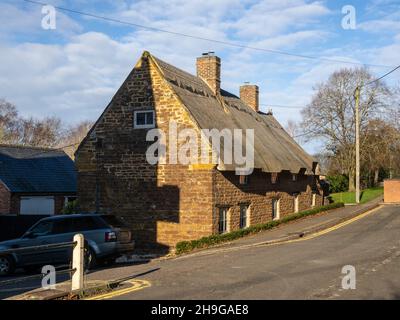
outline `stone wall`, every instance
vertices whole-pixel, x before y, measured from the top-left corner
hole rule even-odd
[[[311,207],[313,177],[300,176],[297,182],[290,183],[291,176],[280,175],[283,180],[272,186],[270,174],[256,172],[250,177],[248,186],[238,185],[239,177],[233,172],[220,172],[212,165],[150,164],[146,159],[146,152],[153,141],[146,142],[146,136],[149,129],[134,129],[134,112],[141,110],[155,110],[156,128],[168,133],[170,120],[176,121],[179,131],[183,129],[194,129],[200,137],[199,129],[184,106],[164,79],[154,61],[145,54],[129,75],[91,131],[78,149],[75,160],[78,172],[78,202],[82,211],[96,212],[112,214],[122,217],[131,227],[138,251],[158,251],[167,252],[179,241],[196,239],[218,232],[218,207],[222,205],[230,206],[231,228],[236,230],[239,226],[239,206],[241,202],[249,203],[252,211],[251,224],[266,222],[272,219],[272,200],[275,196],[281,199],[281,217],[293,212],[293,199],[292,192],[300,192],[300,210]],[[185,142],[179,141],[178,146]]]
[[[162,164],[154,165],[149,164],[145,155],[148,148],[153,142],[146,142],[147,129],[134,129],[134,111],[145,110],[154,110],[157,128],[168,133],[170,119],[176,121],[178,130],[189,128],[198,130],[184,107],[163,78],[152,60],[144,56],[135,67],[113,99],[91,133],[76,152],[76,164],[78,171],[78,201],[83,211],[97,211],[121,216],[131,226],[138,249],[167,251],[179,241],[195,239],[210,234],[212,230],[212,191],[212,167],[207,168],[185,165]]]
[[[291,173],[279,173],[277,183],[273,184],[271,181],[271,174],[256,170],[248,178],[248,183],[244,185],[239,184],[239,177],[233,172],[222,172],[216,171],[215,176],[215,197],[214,204],[216,208],[223,207],[229,207],[228,216],[229,225],[228,228],[230,231],[239,229],[240,204],[249,205],[250,215],[250,225],[265,223],[272,220],[272,199],[279,199],[279,208],[280,218],[286,216],[295,212],[294,200],[297,195],[299,198],[299,211],[310,209],[312,205],[313,192],[316,194],[316,206],[323,206],[323,195],[318,182],[314,176],[298,175],[296,181],[293,182]],[[215,214],[213,229],[214,233],[218,232],[218,224],[219,214]]]

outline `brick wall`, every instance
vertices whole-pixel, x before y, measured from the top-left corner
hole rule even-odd
[[[384,183],[384,202],[387,203],[400,203],[400,179],[394,179],[392,180],[385,180]]]
[[[214,93],[220,93],[221,62],[220,58],[214,55],[204,55],[204,56],[197,58],[196,64],[197,70],[197,76],[201,77],[205,81],[206,81]]]
[[[255,111],[259,111],[259,89],[257,85],[253,85],[247,84],[246,85],[242,85],[240,88],[240,99],[243,101]]]
[[[11,197],[10,193],[7,188],[6,188],[2,182],[0,182],[0,214],[8,214],[10,211]]]

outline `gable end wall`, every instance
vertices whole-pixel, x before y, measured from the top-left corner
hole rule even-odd
[[[157,128],[168,133],[169,119],[177,121],[178,130],[186,128],[198,130],[188,113],[161,75],[157,67],[151,59],[144,57],[138,63],[88,137],[80,147],[76,155],[76,163],[78,171],[78,201],[83,211],[96,211],[96,200],[100,212],[113,214],[123,217],[131,226],[138,249],[167,251],[179,241],[196,239],[212,233],[212,178],[213,172],[212,168],[198,168],[178,164],[150,165],[147,161],[145,155],[147,148],[154,142],[146,142],[147,129],[133,129],[133,115],[136,110],[155,109]]]

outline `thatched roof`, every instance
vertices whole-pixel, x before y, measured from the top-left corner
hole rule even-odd
[[[311,175],[316,164],[316,160],[304,151],[271,114],[267,114],[255,111],[236,96],[222,89],[219,95],[215,95],[206,83],[200,78],[177,68],[145,52],[146,56],[151,58],[159,68],[165,79],[184,104],[191,115],[201,129],[242,129],[244,133],[246,129],[254,129],[254,167],[261,169],[265,172],[274,172],[289,171],[293,173],[298,173],[303,170]],[[219,170],[234,170],[234,166],[221,164]]]

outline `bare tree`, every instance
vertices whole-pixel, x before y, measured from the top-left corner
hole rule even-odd
[[[334,161],[341,174],[349,175],[349,190],[353,191],[355,186],[355,105],[354,92],[357,86],[361,86],[373,80],[372,75],[364,68],[348,69],[346,68],[333,73],[325,83],[321,83],[314,89],[315,93],[310,104],[302,111],[303,120],[302,125],[303,130],[308,136],[308,140],[318,138],[326,140],[326,150],[334,156]],[[379,117],[379,108],[385,105],[386,101],[385,97],[390,96],[390,90],[380,81],[362,87],[360,99],[360,111],[361,133],[361,150],[365,147],[366,142],[365,133],[366,129],[370,120]]]
[[[62,149],[72,158],[74,158],[74,152],[94,123],[87,121],[83,121],[75,125],[66,128],[60,119],[56,117],[48,117],[43,119],[27,118],[23,118],[19,116],[17,108],[12,104],[4,100],[0,100],[0,143],[7,144],[40,147],[57,148]]]
[[[400,131],[390,123],[377,118],[376,120],[371,120],[368,125],[365,132],[365,142],[364,147],[361,151],[362,166],[368,177],[370,177],[370,184],[375,185],[378,183],[379,174],[381,169],[385,168],[392,170],[395,164],[392,157],[400,154]]]
[[[54,147],[59,144],[63,133],[63,126],[61,120],[55,117],[49,117],[42,119],[27,118],[27,119],[20,117],[16,107],[12,104],[4,100],[0,100],[0,142],[6,144],[40,147]]]
[[[75,125],[71,126],[65,131],[63,139],[62,139],[59,147],[62,147],[65,152],[74,160],[74,154],[77,148],[81,142],[86,136],[88,132],[93,125],[93,122],[89,121],[83,121]]]
[[[17,144],[28,146],[41,147],[56,147],[61,140],[62,136],[62,124],[60,118],[50,117],[42,120],[32,119],[34,118],[25,119],[21,119],[19,125],[19,131]]]
[[[19,122],[18,112],[15,106],[3,99],[0,99],[0,143],[7,143],[14,140],[18,134],[18,120]]]
[[[299,124],[295,121],[291,119],[290,118],[287,122],[286,128],[285,128],[289,135],[293,138],[295,138],[299,133],[299,128],[300,130]]]

